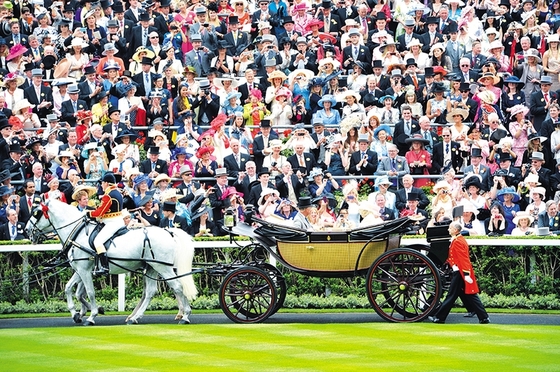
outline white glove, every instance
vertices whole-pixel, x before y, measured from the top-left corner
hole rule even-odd
[[[457,265],[453,265],[452,267],[453,271],[459,271],[459,269]]]
[[[473,279],[469,276],[471,275],[468,275],[464,276],[465,283],[466,281],[468,284],[472,284],[473,283]]]

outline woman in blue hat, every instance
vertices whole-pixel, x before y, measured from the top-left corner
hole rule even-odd
[[[320,108],[313,116],[313,121],[317,121],[322,123],[325,125],[338,125],[341,120],[340,114],[338,110],[334,109],[336,102],[335,96],[326,94],[318,101],[318,105]]]
[[[507,87],[502,94],[502,109],[506,114],[511,115],[511,111],[514,106],[518,105],[525,104],[526,100],[526,96],[522,89],[524,87],[525,83],[519,80],[519,78],[513,75],[511,75],[504,79],[504,83],[505,83]]]

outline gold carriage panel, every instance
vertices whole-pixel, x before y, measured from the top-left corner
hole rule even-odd
[[[307,271],[334,272],[350,272],[354,271],[356,267],[356,263],[359,258],[358,270],[365,270],[369,268],[376,258],[386,251],[388,241],[387,239],[367,243],[366,241],[333,241],[288,242],[282,241],[277,241],[277,252],[285,262],[295,268]]]

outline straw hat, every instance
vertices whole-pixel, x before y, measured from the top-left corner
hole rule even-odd
[[[0,81],[0,86],[6,86],[8,81],[16,81],[17,86],[19,86],[25,82],[25,78],[19,74],[15,72],[11,72],[13,73],[9,73],[4,76],[4,79],[1,83]]]
[[[77,201],[77,194],[81,191],[86,191],[88,195],[90,198],[97,193],[97,189],[95,187],[86,185],[79,185],[74,188],[74,192],[72,194],[72,199]]]
[[[145,53],[147,58],[151,59],[155,58],[155,53],[149,49],[143,46],[141,46],[137,48],[132,58],[133,58],[133,60],[139,63],[141,63],[140,53],[146,52]]]
[[[453,122],[453,116],[456,115],[461,115],[462,119],[463,120],[464,120],[469,116],[469,112],[465,109],[459,108],[453,108],[446,116],[446,120],[449,122]]]
[[[70,159],[76,159],[71,151],[61,151],[54,159],[55,162],[60,165],[62,163],[61,159],[64,157],[68,157]]]
[[[267,79],[268,81],[272,82],[273,79],[277,78],[281,78],[282,80],[283,81],[287,79],[287,77],[282,71],[276,70],[269,74],[269,75]]]
[[[441,181],[439,181],[434,185],[433,190],[434,193],[438,193],[440,189],[442,189],[451,190],[451,186],[447,181],[443,180]]]

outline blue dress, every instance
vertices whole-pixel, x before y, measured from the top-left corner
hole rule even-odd
[[[508,207],[503,204],[505,203],[500,203],[502,206],[504,210],[504,215],[507,222],[506,233],[509,236],[515,227],[515,225],[513,221],[514,216],[512,212],[519,213],[520,209],[519,205],[515,204],[514,203],[512,207]]]
[[[337,125],[340,123],[341,119],[340,114],[337,110],[331,109],[331,115],[329,116],[328,117],[324,109],[319,109],[312,117],[318,120],[326,126],[333,125]]]
[[[509,114],[506,110],[507,108],[511,108],[516,105],[521,104],[525,104],[526,100],[526,97],[523,91],[518,91],[513,97],[513,99],[510,99],[508,94],[504,92],[502,95],[502,109],[503,113],[507,115],[509,118]]]
[[[305,99],[305,106],[306,110],[309,110],[310,108],[309,95],[310,93],[308,88],[302,88],[297,82],[294,84],[293,93],[293,97],[300,95]]]
[[[329,166],[327,171],[333,175],[334,176],[342,176],[346,175],[346,174],[342,161],[341,156],[337,153],[331,153],[331,158]]]

